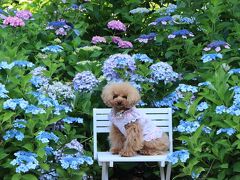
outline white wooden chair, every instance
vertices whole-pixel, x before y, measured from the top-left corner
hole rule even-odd
[[[94,140],[94,159],[98,161],[99,165],[102,166],[102,180],[108,180],[108,167],[113,167],[113,162],[157,162],[160,167],[160,174],[161,180],[170,180],[171,170],[171,164],[166,161],[167,155],[173,151],[173,144],[172,121],[172,112],[171,108],[138,108],[147,115],[148,118],[152,119],[156,124],[156,126],[160,127],[163,131],[168,133],[170,141],[170,146],[168,154],[160,155],[149,156],[143,155],[138,155],[131,157],[122,157],[118,155],[114,155],[108,151],[103,152],[98,150],[97,145],[98,144],[97,137],[98,133],[109,133],[111,124],[108,119],[108,115],[111,109],[109,108],[94,108],[93,111],[93,124],[94,130],[93,128]],[[164,168],[167,163],[166,172],[166,177]]]

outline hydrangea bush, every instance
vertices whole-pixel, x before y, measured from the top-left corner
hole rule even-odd
[[[92,159],[92,108],[105,107],[100,97],[102,87],[106,84],[113,81],[129,81],[141,92],[142,98],[137,107],[171,107],[173,111],[174,141],[174,152],[168,156],[167,160],[173,164],[172,177],[176,179],[239,179],[240,165],[238,161],[240,152],[239,118],[240,114],[239,47],[239,33],[240,29],[238,8],[240,4],[237,0],[232,0],[227,3],[223,0],[215,1],[195,1],[191,0],[181,1],[136,1],[132,0],[118,1],[78,0],[26,1],[13,1],[5,0],[0,2],[0,37],[1,41],[0,52],[0,154],[0,179],[41,179],[92,178],[97,179],[100,175],[100,168]],[[127,170],[138,173],[141,167],[140,176],[151,179],[158,179],[158,168],[149,168],[144,164],[135,164],[131,165],[117,165],[121,171]],[[113,178],[127,178],[120,175],[115,169],[111,169]],[[107,148],[107,142],[100,145]],[[133,176],[140,175],[133,172]]]

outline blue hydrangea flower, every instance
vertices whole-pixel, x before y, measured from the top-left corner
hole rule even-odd
[[[188,121],[180,120],[180,124],[175,128],[175,132],[176,131],[183,133],[189,134],[195,132],[200,126],[199,122],[198,121],[194,121],[192,122]]]
[[[159,101],[155,101],[154,104],[155,107],[170,107],[174,110],[179,109],[173,105],[178,102],[180,98],[184,97],[179,93],[175,91],[173,92],[165,97],[161,100]]]
[[[222,54],[218,53],[216,54],[204,54],[201,58],[203,61],[203,63],[209,62],[213,60],[215,60],[219,58],[222,59],[223,55],[222,57]]]
[[[61,158],[60,163],[61,161],[61,166],[65,169],[72,168],[70,169],[74,169],[76,170],[80,168],[79,166],[83,164],[85,162],[89,163],[87,164],[92,164],[93,162],[90,157],[80,156],[67,155],[67,156]]]
[[[8,109],[15,110],[17,106],[18,105],[19,105],[21,109],[25,110],[29,103],[27,102],[29,101],[25,101],[25,100],[21,98],[19,99],[9,99],[3,103],[3,107],[4,109]]]
[[[203,111],[207,109],[208,109],[208,104],[205,102],[201,102],[197,107],[197,111]]]
[[[44,71],[48,70],[44,67],[40,66],[35,68],[30,72],[33,76],[40,76],[38,75],[43,76]]]
[[[30,68],[34,66],[35,65],[31,62],[23,60],[17,60],[13,62],[15,66],[25,67],[29,67]]]
[[[71,83],[64,83],[57,81],[55,81],[51,83],[53,84],[45,84],[38,89],[38,91],[44,94],[46,94],[51,98],[55,100],[59,99],[60,100],[66,100],[73,99],[75,98],[74,91],[72,85],[69,84]]]
[[[46,155],[53,155],[53,153],[54,149],[52,147],[48,146],[47,145],[44,149],[46,153]]]
[[[68,105],[58,104],[59,105],[55,105],[54,114],[56,115],[60,115],[60,111],[64,111],[66,113],[73,111],[72,110]]]
[[[34,86],[38,88],[44,85],[47,85],[49,82],[48,78],[47,78],[43,76],[33,76],[30,81]]]
[[[0,70],[3,69],[12,69],[14,67],[14,63],[7,64],[9,63],[5,61],[1,61],[0,64]]]
[[[136,39],[136,41],[144,43],[148,43],[148,41],[153,40],[155,40],[157,35],[156,33],[150,33],[148,34],[143,34],[139,36],[140,37]]]
[[[136,66],[134,58],[129,55],[125,54],[113,54],[115,55],[111,55],[108,59],[107,58],[104,62],[102,69],[103,74],[107,81],[118,81],[119,79],[126,78],[132,75],[136,69]],[[125,77],[120,77],[120,75],[118,72],[118,70],[120,70],[124,72]]]
[[[149,58],[146,54],[142,54],[138,53],[139,54],[134,54],[132,57],[136,60],[140,61],[141,62],[148,63],[152,63],[153,61],[153,59]]]
[[[65,27],[63,26],[68,26],[66,22],[64,21],[52,21],[54,22],[49,22],[48,24],[48,28],[46,29],[58,28]]]
[[[167,161],[172,163],[173,165],[179,162],[180,160],[183,164],[184,163],[188,160],[186,159],[189,159],[189,154],[188,150],[178,150],[180,151],[176,151],[171,153],[167,156]]]
[[[231,128],[220,128],[216,133],[217,135],[222,133],[226,133],[230,136],[234,134],[236,131],[235,129]]]
[[[39,180],[58,180],[59,178],[59,174],[55,171],[57,170],[52,170],[50,172],[48,171],[49,172],[42,171],[41,173],[41,177],[40,175]]]
[[[213,49],[217,52],[221,51],[221,47],[223,47],[229,49],[230,47],[230,45],[224,41],[218,40],[219,41],[214,41],[207,45],[208,46],[203,49],[205,51],[211,51],[209,50]]]
[[[191,32],[185,29],[181,30],[176,31],[169,35],[168,36],[169,39],[172,39],[176,37],[181,37],[185,39],[189,36],[190,37],[194,37],[194,34]]]
[[[196,86],[194,86],[183,84],[179,84],[179,85],[176,89],[177,91],[184,92],[190,92],[194,93],[198,92],[198,90]]]
[[[47,112],[45,110],[34,105],[28,105],[26,109],[25,108],[25,113],[29,113],[37,115],[35,114],[43,114]]]
[[[150,10],[146,8],[139,7],[134,9],[133,9],[128,12],[131,14],[143,14],[151,12],[150,11]]]
[[[161,8],[156,11],[155,12],[155,13],[159,13],[161,15],[170,15],[174,12],[176,12],[174,11],[178,8],[177,7],[175,4],[171,4],[171,2],[167,7],[163,7]]]
[[[180,15],[174,15],[173,17],[172,15],[173,22],[177,24],[193,24],[195,22],[195,18],[193,17],[184,17]]]
[[[179,78],[179,74],[173,71],[173,69],[168,63],[164,62],[159,62],[150,66],[151,73],[150,73],[152,81],[155,83],[158,83],[160,81],[164,81],[164,84],[175,81]]]
[[[15,159],[10,162],[10,164],[15,166],[15,165],[19,166],[16,168],[16,172],[19,173],[23,172],[23,173],[27,172],[32,169],[36,169],[36,168],[39,164],[37,158],[36,160],[37,155],[35,153],[23,151],[19,151],[13,154],[17,157]]]
[[[193,179],[198,179],[200,175],[200,173],[197,173],[193,172],[192,171],[191,176]]]
[[[227,107],[223,106],[225,105],[219,105],[221,106],[216,106],[215,112],[218,114],[222,114],[226,112],[227,111]]]
[[[173,21],[172,17],[170,16],[163,16],[165,17],[157,18],[156,20],[149,24],[150,25],[155,25],[153,26],[160,24],[161,22],[162,25],[166,25],[167,23],[171,24]]]
[[[0,83],[0,97],[2,98],[6,98],[9,96],[5,94],[9,93],[8,89],[7,91],[4,84]]]
[[[25,128],[27,123],[28,122],[24,119],[17,119],[13,121],[13,127],[18,128]]]
[[[83,119],[81,118],[67,117],[63,119],[63,121],[69,124],[77,122],[75,123],[83,123]]]
[[[211,84],[211,82],[207,81],[206,82],[202,82],[197,85],[199,86],[210,86]]]
[[[81,92],[90,92],[97,86],[99,82],[92,72],[88,71],[84,71],[80,73],[78,73],[76,74],[73,80],[73,85],[75,90]]]
[[[238,69],[232,69],[228,72],[230,75],[235,74],[240,74],[240,68],[236,68]]]
[[[50,45],[52,46],[48,46],[42,49],[42,52],[48,52],[55,53],[62,52],[63,51],[63,47],[59,45]]]
[[[22,132],[15,129],[10,130],[6,131],[6,133],[3,137],[4,140],[6,140],[14,138],[18,140],[18,141],[22,141],[24,138],[24,134]]]
[[[202,130],[203,130],[204,133],[209,134],[211,133],[212,129],[210,127],[206,126],[204,126]]]
[[[36,139],[42,142],[43,143],[48,143],[49,141],[50,140],[54,140],[52,141],[58,142],[59,138],[53,133],[51,131],[51,133],[43,131],[40,131],[36,137]]]

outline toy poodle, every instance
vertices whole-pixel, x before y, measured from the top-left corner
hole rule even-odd
[[[154,123],[135,107],[135,105],[140,99],[140,95],[137,89],[127,82],[123,82],[119,83],[111,83],[105,86],[103,89],[101,97],[102,97],[103,101],[108,107],[113,107],[109,115],[109,119],[112,123],[110,132],[109,136],[110,146],[111,146],[110,151],[114,154],[119,154],[127,157],[136,155],[138,153],[145,155],[153,155],[162,154],[168,150],[169,146],[169,140],[167,134],[163,132],[158,128],[156,127]]]

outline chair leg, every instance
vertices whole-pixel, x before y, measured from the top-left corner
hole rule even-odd
[[[108,163],[107,162],[103,162],[102,165],[102,180],[108,180]]]
[[[161,180],[165,180],[165,176],[164,167],[161,167],[160,165],[160,172]]]
[[[168,163],[167,166],[166,179],[166,180],[170,180],[171,174],[171,163]]]

